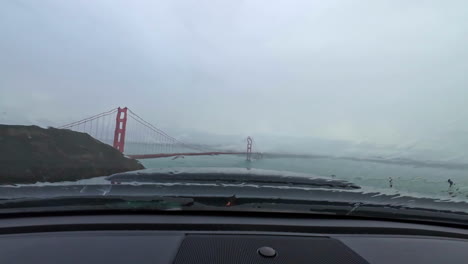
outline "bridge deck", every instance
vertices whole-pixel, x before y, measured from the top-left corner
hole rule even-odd
[[[166,157],[183,156],[197,156],[218,155],[246,155],[246,152],[200,152],[196,153],[169,153],[153,154],[149,154],[129,155],[125,155],[127,156],[134,159],[143,159],[162,158]]]

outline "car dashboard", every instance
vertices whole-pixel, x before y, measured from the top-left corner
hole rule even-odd
[[[214,214],[110,214],[101,215],[93,214],[70,214],[63,215],[47,215],[11,216],[0,219],[0,263],[28,264],[33,263],[97,263],[179,264],[194,263],[237,263],[324,263],[336,264],[347,263],[403,263],[467,263],[468,255],[468,231],[462,228],[415,223],[360,219],[314,218],[301,216],[267,215],[230,215],[222,216]]]

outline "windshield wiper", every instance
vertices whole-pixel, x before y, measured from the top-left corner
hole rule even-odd
[[[22,211],[48,211],[55,210],[60,211],[99,210],[177,210],[194,205],[194,198],[178,197],[148,196],[141,197],[131,196],[133,197],[113,196],[92,196],[72,197],[33,198],[17,199],[8,199],[0,200],[0,214]]]
[[[384,220],[393,219],[409,221],[419,221],[468,225],[468,213],[458,211],[411,207],[403,205],[387,205],[375,204],[371,202],[358,202],[315,200],[276,198],[238,197],[233,196],[215,196],[175,197],[153,196],[137,197],[133,196],[127,197],[98,196],[94,197],[58,197],[42,199],[20,199],[0,200],[0,216],[15,213],[50,213],[92,211],[103,213],[107,212],[142,213],[177,211],[214,212],[221,215],[225,212],[273,213],[277,215],[292,214],[304,214],[316,217],[330,217],[350,218],[379,219]]]

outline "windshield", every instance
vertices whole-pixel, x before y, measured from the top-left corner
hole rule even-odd
[[[305,205],[308,211],[341,214],[331,205],[348,204],[345,214],[359,211],[366,203],[384,211],[394,206],[427,211],[426,219],[436,219],[445,213],[468,214],[468,208],[468,88],[468,26],[466,1],[348,1],[344,0],[322,1],[224,1],[202,0],[176,1],[42,1],[12,0],[0,2],[0,208],[32,210],[44,199],[55,198],[53,210],[67,209],[67,198],[93,196],[131,199],[151,196],[197,198],[224,197],[222,202],[195,200],[195,204],[213,207],[259,210],[261,203],[264,211],[303,211]],[[19,200],[36,201],[28,206],[10,202]],[[394,209],[391,218],[409,211]],[[86,200],[75,200],[74,206],[87,205]],[[313,209],[317,202],[328,205]]]

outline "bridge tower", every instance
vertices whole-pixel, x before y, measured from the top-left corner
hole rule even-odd
[[[117,109],[116,124],[114,135],[113,147],[120,151],[122,153],[124,152],[125,140],[126,129],[127,117],[127,112],[128,108],[127,107],[121,108],[120,107]]]
[[[247,146],[246,159],[247,161],[251,161],[252,149],[252,145],[253,141],[251,137],[249,137],[251,136],[247,137]]]

